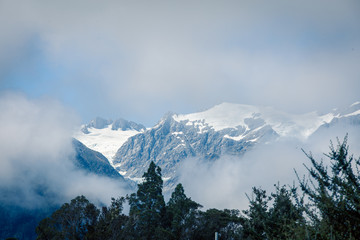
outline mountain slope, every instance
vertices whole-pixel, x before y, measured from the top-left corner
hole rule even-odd
[[[163,176],[165,180],[176,177],[176,168],[185,158],[192,157],[201,157],[210,161],[216,160],[222,155],[241,155],[255,144],[254,138],[257,142],[266,141],[278,136],[269,126],[262,126],[262,123],[254,121],[249,129],[244,129],[243,127],[227,128],[216,131],[208,126],[200,126],[188,125],[186,121],[177,121],[174,119],[175,115],[166,115],[155,127],[145,132],[132,137],[120,147],[114,159],[114,163],[119,171],[126,177],[135,180],[141,179],[142,174],[147,167],[149,161],[153,161],[162,168]],[[247,137],[238,142],[230,137],[235,136],[248,131]],[[249,133],[253,131],[253,135]]]
[[[139,182],[150,161],[153,161],[162,168],[165,190],[172,188],[176,182],[178,168],[185,158],[199,158],[209,161],[214,161],[225,155],[236,156],[242,156],[245,152],[254,148],[257,144],[273,142],[281,138],[292,138],[301,141],[306,141],[311,136],[331,126],[336,126],[342,123],[347,124],[352,123],[358,126],[360,122],[360,103],[355,103],[346,109],[336,110],[326,114],[319,114],[315,112],[295,115],[279,111],[269,107],[262,107],[238,104],[224,103],[202,112],[189,114],[176,114],[168,113],[152,128],[135,132],[134,135],[125,135],[123,130],[119,133],[113,130],[111,123],[105,122],[100,129],[95,129],[94,124],[89,127],[90,133],[83,135],[85,142],[92,137],[92,143],[94,148],[105,143],[104,137],[107,133],[109,137],[112,130],[113,137],[119,139],[117,143],[118,149],[112,160],[113,166],[126,178]],[[102,147],[101,151],[106,151],[106,147]]]
[[[72,143],[76,153],[75,157],[73,161],[76,167],[89,173],[95,174],[99,176],[103,176],[121,180],[124,181],[124,179],[110,164],[107,158],[100,153],[95,151],[88,148],[83,144],[79,140],[73,139]]]

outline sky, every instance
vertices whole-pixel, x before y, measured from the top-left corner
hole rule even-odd
[[[154,126],[166,112],[189,113],[206,109],[223,102],[271,106],[294,113],[302,113],[316,110],[326,112],[335,107],[347,106],[359,100],[360,80],[360,3],[356,0],[321,0],[315,1],[305,0],[243,1],[239,0],[207,1],[82,1],[0,0],[0,95],[12,93],[19,94],[31,100],[50,99],[57,102],[76,114],[83,124],[98,116],[115,119],[120,117],[144,124],[148,127]]]

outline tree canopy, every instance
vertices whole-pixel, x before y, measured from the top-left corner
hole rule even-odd
[[[355,159],[348,151],[349,147],[347,144],[347,135],[341,143],[338,138],[336,149],[330,141],[330,152],[324,155],[330,160],[330,166],[325,165],[323,161],[319,161],[315,160],[311,153],[305,153],[311,162],[312,167],[307,167],[310,175],[309,179],[299,180],[301,188],[308,197],[314,207],[307,209],[313,223],[317,228],[317,234],[324,239],[360,239],[360,176],[359,172],[360,166],[360,159]]]

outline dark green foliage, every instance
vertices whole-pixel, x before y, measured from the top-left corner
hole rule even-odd
[[[298,198],[296,188],[290,188],[288,191],[284,186],[280,188],[278,184],[276,187],[276,192],[271,194],[272,198],[274,202],[272,207],[269,210],[269,219],[268,234],[270,239],[306,239],[306,222],[304,216],[304,209],[294,200]]]
[[[268,203],[270,199],[266,194],[267,191],[253,187],[253,191],[254,197],[252,198],[248,198],[250,203],[249,210],[243,211],[247,218],[243,218],[244,237],[250,239],[267,239],[267,235],[268,217]]]
[[[302,206],[296,203],[297,195],[296,188],[290,188],[290,191],[284,186],[275,185],[277,191],[269,196],[266,195],[266,191],[258,188],[253,187],[253,198],[249,198],[250,204],[249,210],[243,211],[246,216],[242,219],[244,239],[306,239],[306,223],[303,216],[304,210]],[[270,202],[274,203],[269,207]]]
[[[329,170],[322,161],[319,162],[315,160],[311,153],[305,153],[312,163],[312,168],[307,168],[310,174],[309,180],[300,180],[301,187],[304,192],[309,198],[314,207],[313,211],[308,210],[318,238],[325,239],[360,239],[360,176],[359,171],[360,163],[360,159],[355,160],[353,156],[348,154],[347,135],[342,143],[338,140],[338,144],[335,149],[331,141],[330,148],[330,153],[324,155],[332,161]]]
[[[129,200],[130,210],[129,217],[130,215],[131,227],[136,231],[133,231],[135,239],[158,239],[160,236],[167,235],[163,224],[163,220],[165,216],[166,211],[164,198],[162,193],[163,181],[161,177],[161,171],[160,167],[157,167],[154,162],[151,162],[147,172],[144,173],[143,177],[144,181],[138,185],[138,190],[136,194],[130,195]]]
[[[78,196],[69,203],[64,204],[48,218],[46,218],[41,221],[36,229],[38,235],[38,239],[92,239],[91,237],[95,231],[95,227],[99,213],[99,210],[83,196]]]
[[[197,239],[202,240],[209,239],[213,239],[215,235],[215,231],[219,233],[219,239],[241,239],[241,227],[239,215],[239,210],[227,210],[209,209],[205,212],[201,212],[197,219],[197,228],[194,234],[191,239]]]
[[[123,233],[123,228],[124,229],[128,220],[128,216],[127,216],[122,213],[123,209],[123,205],[125,201],[124,197],[116,199],[112,198],[111,207],[103,207],[100,215],[95,229],[97,233],[93,234],[95,239],[113,240],[122,239],[126,239]]]
[[[182,184],[178,184],[172,194],[167,206],[168,219],[170,223],[170,230],[172,234],[172,239],[189,239],[191,235],[194,230],[195,222],[196,217],[198,213],[197,209],[202,206],[189,198],[185,195],[184,190]]]

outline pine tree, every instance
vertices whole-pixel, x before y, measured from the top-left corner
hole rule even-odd
[[[253,187],[253,198],[248,197],[250,203],[249,210],[244,210],[243,212],[246,217],[242,219],[243,230],[244,238],[247,239],[253,239],[260,240],[269,238],[267,235],[267,230],[269,218],[268,209],[268,205],[270,198],[267,196],[266,191],[259,188]]]
[[[185,195],[183,187],[181,183],[176,186],[167,205],[167,211],[169,216],[170,222],[170,226],[173,239],[188,239],[192,231],[195,224],[195,218],[197,213],[196,210],[202,206],[189,198]]]
[[[226,209],[222,210],[214,209],[209,209],[205,212],[201,212],[197,217],[196,222],[197,227],[194,233],[190,239],[205,240],[214,238],[215,232],[218,232],[220,239],[237,240],[241,240],[241,232],[242,228],[241,224],[241,220],[238,215],[240,214],[238,210],[232,210]]]
[[[101,240],[111,240],[126,239],[126,237],[123,233],[123,229],[124,229],[128,220],[128,216],[127,216],[122,213],[123,209],[123,205],[125,201],[124,197],[116,199],[112,198],[112,201],[110,207],[103,207],[96,227],[96,231],[95,238]]]
[[[360,239],[360,174],[359,170],[360,164],[360,159],[355,160],[353,156],[348,153],[347,134],[342,143],[337,139],[338,144],[335,149],[331,141],[329,154],[324,154],[331,160],[330,170],[324,165],[323,161],[316,161],[311,153],[305,153],[310,160],[312,165],[311,169],[307,167],[310,174],[308,181],[299,179],[301,187],[304,192],[315,207],[315,212],[309,212],[309,215],[312,219],[314,227],[317,229],[317,237],[325,239]]]
[[[154,162],[151,162],[149,166],[148,171],[143,174],[143,182],[138,185],[137,193],[132,194],[129,198],[130,210],[129,214],[130,218],[130,226],[133,230],[134,238],[139,239],[144,239],[148,240],[153,239],[158,239],[163,236],[166,232],[163,225],[163,220],[165,216],[165,202],[162,193],[163,181],[161,177],[161,171],[160,167],[156,166]]]
[[[275,185],[276,191],[269,196],[266,193],[266,191],[259,188],[253,188],[253,198],[248,197],[250,202],[249,210],[242,211],[246,216],[242,218],[243,234],[243,239],[297,239],[307,239],[306,230],[306,223],[302,213],[304,213],[303,206],[297,203],[297,192],[295,187],[290,188],[289,190],[284,186],[280,187],[279,185]]]
[[[271,194],[273,200],[273,204],[270,208],[268,214],[267,233],[270,239],[306,239],[306,224],[303,212],[303,208],[294,201],[297,196],[297,190],[294,186],[289,190],[284,186],[280,187],[279,185],[275,185],[276,189],[276,192]]]

